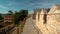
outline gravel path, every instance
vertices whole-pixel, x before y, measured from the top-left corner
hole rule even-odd
[[[23,29],[23,30],[22,34],[38,34],[38,32],[36,28],[34,26],[35,21],[34,23],[32,19],[33,18],[31,18],[27,19],[27,20]]]

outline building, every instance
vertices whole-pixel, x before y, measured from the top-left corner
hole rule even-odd
[[[38,15],[41,11],[41,9],[38,8],[34,9],[33,18],[34,19],[36,19],[36,15],[38,11]]]
[[[36,16],[36,25],[35,26],[39,29],[39,31],[41,31],[43,34],[48,34],[48,31],[46,30],[45,25],[47,21],[46,21],[46,16],[45,15],[47,14],[47,10],[46,9],[43,9],[41,11],[40,14],[38,14],[38,11]],[[39,15],[39,16],[38,16]]]
[[[60,5],[56,5],[58,4],[54,5],[53,5],[51,9],[47,15],[47,27],[50,33],[60,34]]]
[[[3,34],[11,30],[14,24],[13,21],[14,23],[13,19],[13,15],[10,15],[6,14],[5,16],[4,14],[4,19],[2,20],[0,20],[0,34],[3,33]]]
[[[47,12],[49,12],[50,8],[36,8],[36,9],[34,9],[34,13],[33,13],[33,19],[36,19],[36,14],[37,14],[37,11],[39,15],[41,12],[42,9],[44,9],[47,10]],[[38,15],[38,16],[40,16]]]
[[[36,18],[36,22],[35,26],[43,33],[41,34],[60,34],[60,5],[53,5],[50,10],[51,11],[46,12],[48,11],[44,9],[43,8],[39,14],[38,13],[37,11]],[[39,15],[39,16],[38,17],[38,15]]]
[[[4,22],[13,22],[13,15],[8,15],[8,14],[4,16]]]

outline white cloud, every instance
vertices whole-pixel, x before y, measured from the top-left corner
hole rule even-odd
[[[9,2],[8,4],[9,6],[14,5],[19,5],[21,3],[15,2]]]
[[[0,8],[4,8],[2,9],[8,8],[2,5],[0,5]]]

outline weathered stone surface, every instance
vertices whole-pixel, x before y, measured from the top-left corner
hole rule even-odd
[[[47,10],[42,10],[39,17],[39,21],[38,18],[38,14],[37,12],[36,19],[36,24],[35,25],[39,28],[42,33],[43,34],[59,34],[60,30],[60,5],[53,5],[51,9],[48,13],[44,12]],[[47,17],[45,17],[47,20],[48,21],[44,24],[44,14],[47,14]]]
[[[40,30],[42,33],[43,34],[49,34],[44,23],[44,14],[47,12],[43,12],[47,10],[42,9],[42,10],[40,14],[39,19],[38,21],[38,14],[37,12],[36,19],[36,25]]]

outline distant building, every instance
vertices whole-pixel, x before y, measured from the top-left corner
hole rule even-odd
[[[8,22],[13,23],[13,15],[8,15],[8,14],[4,16],[4,22]]]
[[[11,30],[14,24],[12,23],[14,22],[13,19],[13,15],[5,14],[3,17],[5,18],[2,20],[0,20],[0,33],[3,33],[3,30],[5,32],[10,30],[10,28]]]
[[[5,25],[4,20],[0,20],[0,28],[4,27]]]
[[[8,25],[13,23],[13,15],[11,15],[5,14],[4,17],[4,19],[0,20],[0,25],[2,25],[4,27]]]

